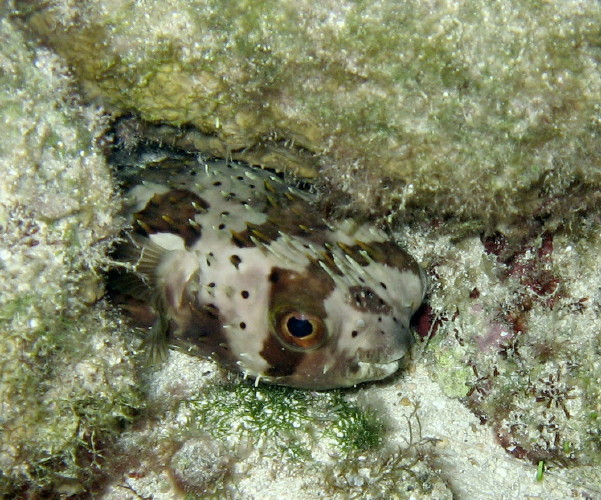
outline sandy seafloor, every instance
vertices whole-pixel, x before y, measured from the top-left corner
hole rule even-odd
[[[458,401],[445,396],[438,384],[431,379],[431,370],[436,368],[417,361],[401,376],[394,376],[389,384],[372,384],[351,394],[349,398],[375,403],[387,416],[388,425],[387,446],[405,448],[411,432],[416,440],[419,426],[411,415],[415,407],[407,401],[419,404],[418,413],[422,439],[436,439],[435,451],[438,458],[436,463],[450,489],[441,491],[439,495],[435,489],[429,498],[488,499],[534,499],[601,498],[601,493],[594,484],[594,470],[590,470],[591,484],[576,483],[569,469],[551,468],[545,472],[543,480],[538,482],[536,466],[513,457],[499,446],[489,426],[481,425],[477,417]],[[345,494],[333,495],[324,493],[322,486],[303,470],[295,471],[274,467],[273,462],[258,460],[254,463],[252,454],[239,464],[237,487],[232,498],[264,500],[285,498],[295,500],[326,498],[350,498]],[[160,500],[185,498],[185,494],[175,488],[166,471],[142,461],[113,481],[100,498],[110,500],[149,498]],[[179,352],[171,352],[168,362],[153,374],[150,400],[169,399],[175,385],[185,380],[185,392],[192,394],[207,384],[214,383],[219,376],[212,362],[191,357]],[[172,421],[153,422],[151,430],[141,430],[125,435],[123,442],[137,442],[158,439],[168,434],[169,429],[183,422],[181,415]],[[412,431],[408,427],[408,421],[412,421]]]

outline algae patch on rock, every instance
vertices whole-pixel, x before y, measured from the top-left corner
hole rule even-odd
[[[97,110],[80,105],[74,95],[73,82],[59,58],[49,50],[32,46],[5,16],[0,21],[0,111],[4,125],[0,140],[0,272],[0,424],[0,496],[31,495],[67,495],[85,490],[98,476],[103,450],[140,405],[129,344],[123,336],[118,318],[101,304],[91,306],[102,293],[101,280],[95,268],[104,260],[108,243],[114,236],[114,198],[110,171],[94,143],[105,127]]]
[[[440,242],[434,253],[437,259],[429,271],[437,277],[430,299],[431,314],[430,344],[425,357],[436,361],[433,376],[448,394],[454,393],[485,423],[491,426],[500,445],[513,455],[536,463],[543,462],[557,466],[598,466],[601,462],[601,422],[599,418],[601,369],[598,357],[601,347],[599,332],[599,293],[601,289],[600,232],[598,221],[590,220],[579,230],[568,234],[543,232],[518,243],[505,240],[501,232],[469,239],[447,246]]]
[[[351,194],[359,207],[379,214],[417,208],[440,217],[450,215],[492,222],[589,210],[599,206],[601,111],[600,35],[601,7],[595,0],[579,2],[491,2],[483,0],[429,2],[388,0],[349,2],[226,2],[215,0],[148,2],[63,2],[55,0],[33,7],[27,2],[18,2],[24,21],[70,62],[90,97],[99,98],[117,110],[139,112],[144,120],[195,125],[202,133],[214,135],[210,152],[221,156],[245,150],[256,163],[267,164],[271,144],[292,143],[317,156],[327,180]],[[295,148],[291,146],[290,154],[277,157],[285,167],[311,166],[304,157],[293,160]]]
[[[417,466],[418,457],[434,457],[435,451],[427,439],[397,447],[388,445],[392,433],[408,431],[401,425],[401,430],[389,428],[384,412],[353,400],[348,391],[313,392],[263,384],[257,386],[233,376],[227,382],[214,363],[197,359],[178,351],[172,351],[166,363],[147,375],[147,418],[123,434],[118,444],[119,453],[111,462],[120,475],[115,474],[106,491],[105,500],[122,499],[126,488],[132,493],[127,498],[152,496],[157,499],[178,498],[251,498],[263,496],[286,496],[297,500],[323,497],[324,493],[335,499],[348,498],[348,482],[356,496],[373,493],[372,482],[381,480],[386,489],[398,487],[398,498],[429,498],[428,493],[435,489],[441,493],[440,498],[452,498],[445,480],[435,464],[425,460]]]

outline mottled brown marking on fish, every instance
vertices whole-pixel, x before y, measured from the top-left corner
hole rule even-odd
[[[363,250],[365,250],[371,259],[378,263],[393,267],[401,271],[411,271],[419,276],[419,267],[416,261],[399,247],[397,244],[391,241],[363,243],[357,240],[357,245]]]
[[[235,363],[230,357],[227,338],[223,327],[224,320],[215,304],[199,304],[195,297],[188,295],[178,314],[175,324],[170,325],[169,338],[175,344],[181,346],[189,352],[189,348],[196,349],[201,353],[216,358],[231,369],[236,369]]]
[[[271,284],[269,310],[278,312],[284,307],[297,310],[317,316],[323,319],[327,317],[324,302],[336,286],[327,273],[316,264],[310,264],[303,273],[277,267],[273,268],[268,278]],[[285,347],[272,330],[266,340],[260,353],[270,366],[267,374],[273,376],[280,376],[291,375],[304,358],[305,353],[294,351]]]
[[[320,253],[319,259],[330,271],[339,276],[343,276],[344,274],[338,267],[335,263],[331,249],[328,248],[328,244],[324,244],[324,248],[327,248]]]
[[[279,207],[267,207],[268,223],[278,228],[278,230],[289,235],[307,237],[317,244],[323,245],[327,240],[326,235],[329,229],[322,217],[316,209],[300,198],[286,193],[280,201]]]
[[[337,246],[347,255],[351,258],[361,266],[365,267],[369,264],[369,260],[360,252],[364,249],[359,245],[347,245],[341,242],[337,242]]]
[[[369,287],[356,285],[349,288],[350,297],[349,304],[357,310],[364,312],[368,312],[380,314],[389,314],[393,308]]]
[[[238,232],[234,231],[231,231],[232,237],[232,242],[239,248],[251,248],[256,246],[256,241],[268,245],[280,237],[279,231],[280,229],[276,224],[269,220],[264,223],[260,224],[246,223],[246,229]]]
[[[248,225],[246,230],[233,234],[233,242],[241,248],[255,246],[250,238],[251,234],[260,241],[267,243],[277,240],[281,232],[291,236],[300,236],[309,238],[316,244],[323,245],[327,240],[326,235],[329,229],[322,216],[314,207],[298,196],[290,192],[279,192],[270,181],[266,181],[266,189],[270,192],[266,196],[267,204],[266,211],[267,221],[262,224]]]
[[[134,227],[135,231],[144,236],[163,232],[176,234],[183,238],[186,248],[191,247],[201,236],[201,226],[193,221],[195,216],[207,210],[210,206],[206,201],[190,191],[182,189],[176,189],[162,194],[156,194],[149,200],[144,209],[134,214],[134,218],[137,223]]]
[[[231,231],[232,235],[232,242],[239,248],[251,248],[257,246],[256,242],[262,243],[268,245],[278,239],[279,237],[278,227],[268,221],[263,224],[253,224],[249,222],[246,223],[246,229],[243,231]]]
[[[266,339],[260,354],[271,366],[265,372],[267,376],[279,377],[292,375],[305,356],[306,354],[302,352],[294,351],[285,348],[275,336],[271,335]]]
[[[238,248],[247,248],[256,246],[252,238],[264,244],[268,244],[278,239],[282,233],[292,236],[299,236],[306,237],[316,244],[323,245],[327,240],[326,233],[329,229],[321,217],[314,209],[301,199],[295,196],[287,196],[288,192],[279,199],[271,196],[272,200],[267,207],[267,220],[261,224],[248,224],[245,230],[238,232],[232,231],[232,241]]]
[[[279,232],[278,227],[268,220],[266,223],[258,224],[246,223],[247,229],[239,232],[231,231],[232,237],[232,242],[239,248],[248,248],[255,247],[257,241],[264,244],[269,244],[276,240],[279,236]]]
[[[239,248],[249,248],[257,246],[250,238],[247,231],[242,231],[238,232],[231,230],[231,240],[234,245]]]
[[[269,220],[262,224],[246,223],[247,228],[246,232],[248,233],[249,237],[252,236],[256,239],[262,243],[268,244],[278,239],[280,235],[280,229],[276,224]]]
[[[274,267],[268,278],[272,284],[270,292],[270,310],[277,310],[281,304],[295,304],[301,307],[309,307],[312,314],[326,316],[324,304],[325,300],[335,288],[335,284],[328,274],[316,264],[312,263],[301,273],[285,268]]]

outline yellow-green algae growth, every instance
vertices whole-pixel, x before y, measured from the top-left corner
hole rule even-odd
[[[205,148],[221,155],[243,150],[258,164],[270,164],[269,145],[287,144],[294,149],[289,156],[275,154],[279,167],[306,165],[305,172],[313,171],[311,160],[292,161],[295,145],[313,154],[329,182],[352,194],[360,208],[376,212],[411,213],[404,209],[423,209],[436,216],[453,215],[485,223],[590,210],[599,206],[601,107],[600,35],[601,5],[595,0],[550,2],[532,1],[445,0],[440,2],[372,0],[334,2],[280,1],[167,0],[159,2],[113,1],[51,2],[16,2],[26,23],[71,64],[87,95],[120,110],[135,110],[146,120],[193,125],[215,139],[199,139]]]
[[[128,339],[123,334],[118,317],[101,303],[91,307],[102,293],[101,280],[95,268],[104,260],[108,240],[115,235],[113,186],[109,169],[94,143],[106,125],[97,111],[79,103],[73,93],[73,82],[59,58],[49,50],[31,45],[8,19],[3,6],[0,21],[0,112],[4,129],[0,135],[0,306],[0,498],[65,496],[86,491],[99,473],[105,449],[141,405]]]

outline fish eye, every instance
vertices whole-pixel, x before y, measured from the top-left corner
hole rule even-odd
[[[302,318],[298,318],[294,316],[290,316],[286,323],[286,327],[289,333],[296,338],[302,338],[311,335],[313,332],[313,326],[310,320]]]
[[[276,316],[276,333],[281,340],[290,347],[301,350],[305,350],[314,349],[322,345],[326,338],[326,328],[324,323],[319,317],[299,311],[287,311]]]

